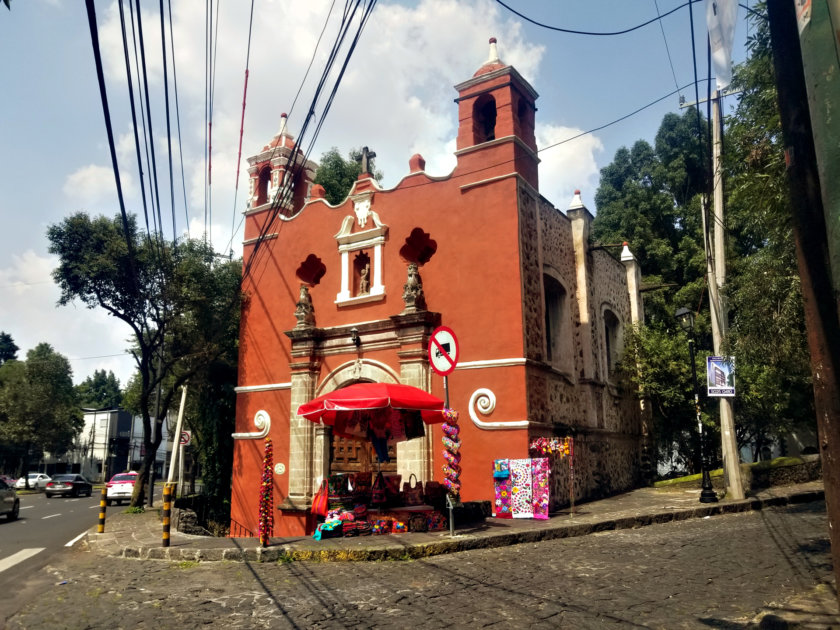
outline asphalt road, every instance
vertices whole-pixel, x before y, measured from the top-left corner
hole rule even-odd
[[[531,544],[458,553],[414,561],[369,563],[319,563],[296,562],[269,564],[144,561],[108,558],[76,548],[57,555],[38,579],[44,594],[8,620],[8,628],[134,628],[145,627],[278,628],[578,628],[751,628],[759,611],[782,615],[801,606],[820,629],[840,625],[833,580],[824,503],[816,503],[665,524]]]

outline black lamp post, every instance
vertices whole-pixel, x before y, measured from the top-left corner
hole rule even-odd
[[[676,311],[675,316],[681,327],[688,334],[691,367],[693,380],[694,402],[698,426],[702,480],[702,488],[699,501],[703,503],[711,503],[719,501],[712,487],[704,447],[704,434],[699,403],[699,391],[697,378],[695,357],[694,314],[690,309],[682,307]]]

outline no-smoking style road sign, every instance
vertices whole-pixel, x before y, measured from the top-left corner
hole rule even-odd
[[[446,376],[454,370],[458,360],[459,354],[458,342],[453,331],[447,327],[441,326],[434,330],[431,337],[428,350],[428,354],[432,369],[438,374],[442,376]]]
[[[188,431],[181,431],[180,437],[179,444],[185,446],[190,444],[191,440],[191,433]]]

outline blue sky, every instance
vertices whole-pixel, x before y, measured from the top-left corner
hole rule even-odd
[[[315,159],[334,145],[343,153],[364,144],[376,151],[384,186],[394,186],[408,171],[408,157],[421,152],[432,175],[446,175],[452,168],[457,119],[454,85],[470,77],[488,56],[488,37],[497,37],[500,58],[516,67],[538,91],[537,140],[541,148],[612,122],[694,81],[688,7],[683,0],[505,0],[514,9],[538,22],[569,29],[602,32],[626,29],[676,9],[674,13],[641,29],[619,36],[584,36],[550,31],[520,19],[494,0],[378,1],[310,156]],[[56,308],[58,292],[49,275],[56,262],[47,252],[46,227],[77,211],[113,216],[118,208],[84,3],[53,0],[13,0],[11,12],[0,6],[0,84],[4,95],[0,102],[0,217],[0,329],[11,334],[24,353],[44,340],[70,359],[77,383],[97,369],[112,369],[124,384],[134,369],[126,354],[128,328],[99,311],[78,305]],[[329,0],[256,0],[251,42],[250,73],[237,204],[233,205],[250,2],[223,4],[219,15],[213,123],[211,237],[216,250],[241,252],[241,233],[236,233],[247,192],[245,156],[256,153],[278,131],[281,112],[290,112],[289,132],[298,135],[304,110],[324,62],[324,43],[332,40],[343,1],[337,1],[297,107],[291,106],[333,2]],[[205,227],[204,124],[205,100],[205,1],[179,0],[172,6],[185,185],[182,190],[176,142],[176,232],[200,237]],[[679,111],[677,94],[623,121],[541,152],[541,194],[564,210],[577,187],[592,213],[600,169],[609,164],[618,149],[642,138],[652,142],[664,114]],[[128,211],[142,212],[125,82],[117,3],[97,0],[96,12]],[[144,3],[143,21],[164,217],[170,217],[157,3]],[[693,4],[699,77],[706,76],[705,6]],[[745,58],[746,10],[739,8],[734,57],[737,62]],[[683,91],[687,101],[694,101],[694,86]],[[165,218],[165,235],[172,237],[171,218]]]

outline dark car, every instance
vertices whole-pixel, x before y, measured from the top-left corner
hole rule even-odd
[[[92,484],[85,479],[82,475],[76,474],[63,474],[56,475],[46,484],[45,491],[46,498],[50,498],[54,495],[67,495],[77,497],[83,495],[92,496]]]
[[[0,514],[5,514],[9,522],[18,518],[20,502],[15,489],[12,484],[8,484],[2,479],[0,479]]]

